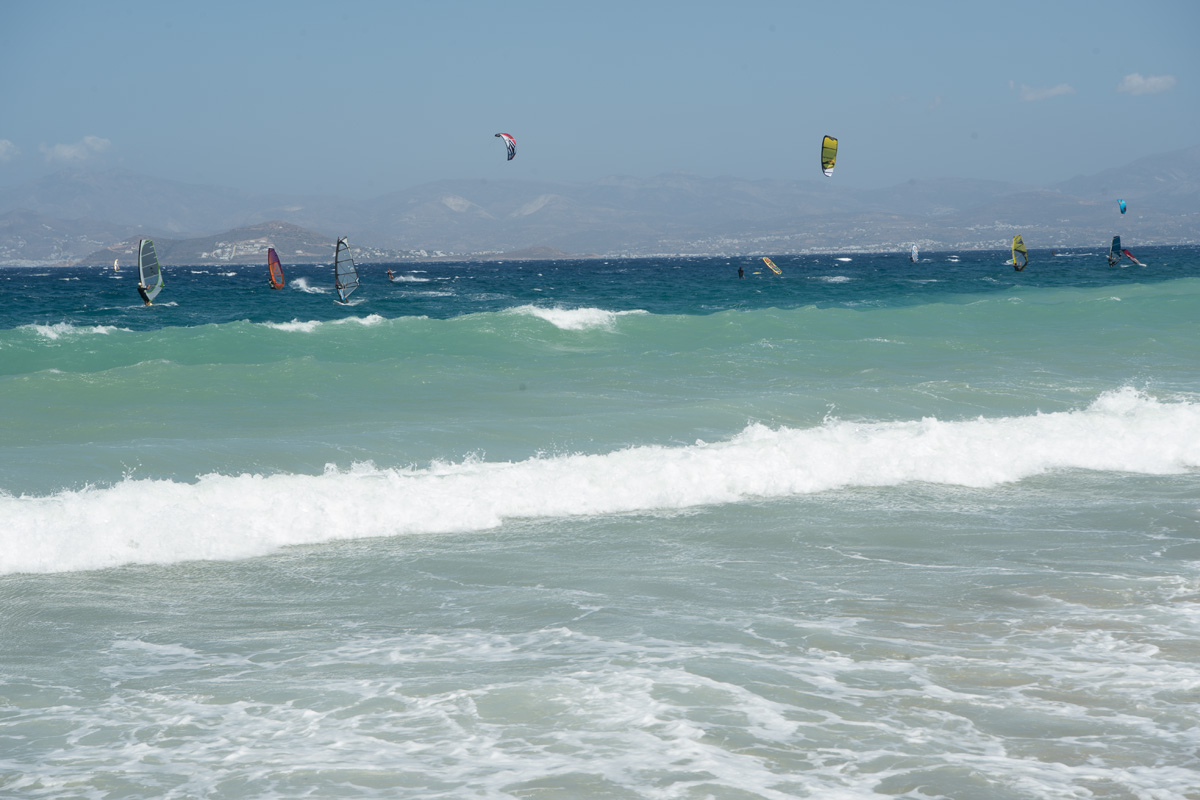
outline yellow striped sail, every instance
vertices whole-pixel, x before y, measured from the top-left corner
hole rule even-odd
[[[821,165],[824,175],[828,177],[832,176],[836,160],[838,145],[838,139],[826,135],[823,139],[821,154]]]

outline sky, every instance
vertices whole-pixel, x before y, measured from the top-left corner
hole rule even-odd
[[[262,192],[368,198],[442,179],[590,182],[611,176],[649,177],[680,171],[707,177],[818,179],[820,138],[828,133],[841,141],[835,179],[850,187],[877,188],[934,176],[991,179],[1045,185],[1200,143],[1200,3],[1193,0],[1037,0],[1033,2],[805,2],[608,0],[602,3],[449,0],[195,3],[0,0],[0,192],[67,168],[121,169],[161,178]],[[500,130],[517,138],[517,157],[506,162]]]

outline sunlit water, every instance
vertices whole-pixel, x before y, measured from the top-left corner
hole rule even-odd
[[[271,291],[264,266],[166,267],[166,287],[152,308],[141,306],[130,269],[0,269],[0,795],[36,798],[442,797],[447,798],[912,798],[1197,800],[1200,757],[1200,249],[1143,248],[1144,268],[1109,269],[1101,252],[1065,259],[1036,251],[1022,274],[1002,265],[1006,254],[951,253],[778,257],[779,277],[753,258],[402,265],[367,265],[350,307],[335,306],[330,267],[287,267],[288,289]]]

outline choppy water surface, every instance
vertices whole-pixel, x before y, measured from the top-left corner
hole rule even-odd
[[[352,307],[334,306],[329,267],[288,268],[289,289],[271,292],[262,266],[170,268],[156,306],[142,308],[129,274],[95,269],[0,269],[0,761],[0,794],[24,797],[939,798],[1195,798],[1200,781],[1200,348],[1200,250],[1144,248],[1144,268],[1108,269],[1103,257],[1057,258],[1035,252],[1025,273],[1003,266],[1003,254],[872,255],[777,257],[778,277],[750,258],[396,265],[396,283],[369,264]]]

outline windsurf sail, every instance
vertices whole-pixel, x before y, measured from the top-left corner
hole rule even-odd
[[[1122,199],[1118,199],[1118,204],[1120,209],[1120,213],[1124,215],[1127,209],[1126,202]]]
[[[914,263],[918,262],[919,258],[919,253],[918,246],[914,244],[911,249],[910,261]]]
[[[335,284],[338,295],[338,302],[345,304],[350,296],[359,286],[358,276],[346,237],[342,237],[338,239],[335,251]]]
[[[1122,249],[1121,251],[1125,257],[1129,258],[1133,263],[1139,266],[1144,266],[1143,262],[1138,261],[1128,249]]]
[[[270,284],[273,289],[280,289],[284,287],[284,278],[280,260],[277,255],[276,251],[273,247],[268,249],[268,255],[267,259],[268,263],[269,277]]]
[[[153,241],[148,239],[144,239],[139,242],[138,257],[138,267],[139,289],[146,304],[150,304],[163,288],[163,280]]]
[[[1027,250],[1021,235],[1015,235],[1012,241],[1012,264],[1016,271],[1023,271],[1028,262],[1028,257]]]
[[[516,147],[514,137],[507,133],[496,133],[494,137],[503,139],[506,146],[507,152],[507,160],[511,161],[515,157]]]
[[[763,257],[762,259],[766,266],[770,268],[775,274],[781,274],[781,271],[774,263],[769,257]]]
[[[838,146],[838,139],[826,135],[823,139],[821,154],[821,165],[823,173],[826,177],[831,177],[835,166]]]
[[[1109,267],[1116,266],[1121,259],[1122,255],[1122,250],[1119,236],[1114,236],[1111,243],[1107,258]]]
[[[118,263],[118,259],[114,259],[113,267],[113,271],[115,272],[119,272]]]

